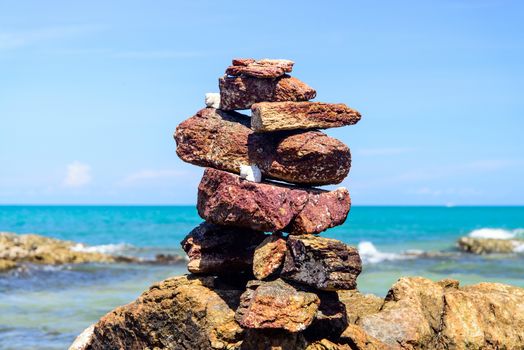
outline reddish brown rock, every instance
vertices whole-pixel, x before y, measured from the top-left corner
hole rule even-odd
[[[307,339],[312,340],[316,340],[324,338],[334,339],[338,339],[348,325],[346,306],[340,301],[336,292],[318,292],[316,293],[320,300],[319,308],[313,322],[305,332]]]
[[[190,272],[202,274],[216,274],[251,273],[253,260],[253,255],[256,247],[265,239],[266,235],[262,232],[232,227],[220,226],[204,222],[190,232],[187,236],[181,243],[183,249],[188,254],[189,260],[187,267]]]
[[[356,280],[362,269],[361,260],[357,250],[337,240],[309,235],[301,236],[289,236],[287,241],[288,249],[286,256],[284,265],[280,275],[284,279],[304,284],[321,290],[356,289]]]
[[[293,61],[282,59],[263,59],[259,60],[249,59],[234,59],[231,66],[226,69],[226,74],[233,76],[238,76],[242,74],[259,78],[276,78],[292,71],[294,63]]]
[[[344,104],[334,104],[318,102],[261,102],[251,106],[252,113],[251,126],[255,132],[268,132],[285,130],[306,129],[321,129],[345,126],[355,124],[362,118],[359,112],[348,107]]]
[[[280,234],[273,234],[265,239],[255,250],[253,258],[253,273],[256,279],[262,280],[274,274],[282,266],[287,248],[285,239],[282,238]]]
[[[291,332],[297,332],[305,330],[312,322],[317,312],[320,301],[316,294],[298,290],[283,281],[279,279],[271,282],[256,281],[252,281],[248,283],[246,292],[242,294],[239,307],[236,312],[235,318],[240,325],[245,328],[262,329],[282,329]]]
[[[288,231],[292,234],[305,234],[318,233],[343,223],[350,209],[350,203],[349,194],[344,187],[330,192],[316,189],[304,189],[269,183],[256,183],[243,180],[238,176],[233,174],[211,168],[207,168],[199,186],[197,208],[200,216],[207,221],[220,225],[227,225],[250,228],[254,230],[267,232]]]
[[[316,96],[316,91],[298,79],[285,75],[277,78],[269,79],[262,79],[243,75],[238,77],[232,77],[224,76],[219,79],[220,97],[221,97],[220,108],[224,110],[236,110],[249,109],[254,103],[268,101],[272,102],[287,101],[306,101],[312,99]]]
[[[256,134],[249,128],[249,117],[235,112],[226,112],[210,108],[206,108],[201,110],[194,116],[181,123],[177,128],[174,136],[177,144],[177,154],[182,160],[197,165],[238,173],[241,165],[253,164],[258,166],[264,177],[276,179],[298,184],[315,185],[338,184],[348,175],[351,163],[351,155],[348,147],[338,140],[330,137],[318,131]]]

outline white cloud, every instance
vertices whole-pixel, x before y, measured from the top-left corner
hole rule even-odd
[[[78,161],[74,161],[67,166],[67,171],[65,179],[64,178],[63,184],[65,187],[76,188],[85,186],[91,183],[92,179],[91,172],[91,168],[88,164],[82,163]]]
[[[365,156],[384,156],[397,155],[407,153],[412,151],[413,149],[412,148],[400,147],[396,147],[392,148],[379,148],[359,149],[355,150],[355,154]]]
[[[164,169],[162,170],[144,170],[133,173],[125,177],[120,183],[120,185],[125,186],[130,186],[146,182],[150,182],[152,180],[157,180],[178,178],[183,177],[187,175],[187,171],[172,169]]]

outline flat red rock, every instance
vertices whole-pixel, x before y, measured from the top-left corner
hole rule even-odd
[[[211,168],[207,168],[199,185],[197,208],[200,216],[207,221],[220,225],[228,225],[248,228],[259,231],[274,232],[283,230],[292,234],[306,234],[319,233],[329,228],[342,224],[345,220],[350,209],[350,198],[347,189],[341,188],[331,191],[293,187],[274,183],[256,183],[244,180],[237,175]]]
[[[321,129],[345,126],[356,124],[361,118],[360,113],[344,104],[334,104],[318,102],[261,102],[251,106],[252,113],[251,126],[255,132],[268,132],[285,130],[306,129]]]
[[[234,59],[231,66],[226,69],[226,74],[233,76],[246,75],[259,78],[276,78],[292,71],[294,62],[286,59],[262,59],[258,60],[252,59]]]
[[[277,78],[267,79],[243,75],[236,77],[224,76],[219,78],[220,98],[221,96],[220,108],[224,110],[237,110],[248,109],[255,103],[267,101],[275,102],[282,101],[306,101],[315,98],[316,94],[315,90],[303,82],[286,74]]]

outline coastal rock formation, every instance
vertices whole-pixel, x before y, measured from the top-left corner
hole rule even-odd
[[[316,294],[298,290],[292,286],[279,279],[274,281],[266,282],[256,280],[248,282],[246,291],[242,294],[239,307],[236,312],[236,319],[242,327],[246,328],[265,329],[282,329],[291,332],[297,332],[305,330],[312,322],[317,312],[320,300]]]
[[[308,234],[322,232],[328,228],[342,224],[345,220],[350,208],[350,202],[349,193],[343,187],[331,192],[314,189],[304,189],[268,183],[256,183],[243,180],[236,175],[211,168],[207,168],[199,185],[197,208],[201,217],[210,222],[220,225],[229,225],[239,227],[244,227],[259,231],[274,232],[283,230],[288,231],[292,234]]]
[[[262,232],[246,229],[242,229],[220,226],[204,222],[190,232],[181,243],[182,247],[189,257],[188,270],[193,273],[218,274],[251,273],[255,248],[265,239],[266,235]]]
[[[283,59],[262,59],[258,60],[252,59],[232,59],[232,65],[227,68],[225,74],[232,76],[238,76],[242,74],[258,78],[276,78],[291,72],[294,64],[294,61]]]
[[[459,249],[465,252],[476,254],[486,254],[497,253],[506,254],[513,253],[521,249],[524,251],[524,240],[505,239],[487,238],[465,237],[461,237],[457,243]]]
[[[262,280],[274,274],[281,268],[287,249],[286,240],[282,238],[280,234],[273,234],[265,239],[255,250],[253,256],[253,273],[256,279]]]
[[[355,124],[362,118],[359,112],[348,107],[344,104],[334,104],[318,102],[261,102],[251,106],[252,115],[251,122],[252,129],[256,132],[269,132],[286,130],[305,129],[321,129],[346,126]]]
[[[275,102],[282,101],[307,101],[316,97],[316,91],[303,82],[288,75],[284,75],[277,78],[269,79],[264,79],[243,75],[236,77],[223,76],[219,80],[219,84],[221,99],[220,107],[224,110],[239,110],[248,109],[255,103],[267,101]]]
[[[524,289],[496,283],[485,283],[459,288],[458,281],[448,280],[436,282],[420,277],[401,278],[390,290],[379,312],[362,317],[358,323],[366,333],[391,346],[399,346],[404,349],[494,349],[498,348],[515,349],[524,347]]]
[[[205,167],[210,167],[239,174],[241,165],[254,164],[259,168],[265,177],[300,184],[315,185],[338,184],[348,175],[351,163],[351,157],[349,148],[339,141],[319,131],[255,134],[249,127],[249,117],[235,112],[226,112],[211,108],[204,108],[195,115],[181,123],[176,129],[174,137],[177,144],[177,155],[186,162]]]
[[[320,295],[318,305],[312,296],[300,296],[292,305],[305,304],[306,309],[292,308],[287,302],[280,308],[270,309],[269,305],[275,305],[286,300],[288,287],[277,282],[252,282],[248,288],[248,295],[242,297],[244,305],[239,308],[243,285],[230,285],[217,277],[182,276],[168,279],[154,285],[134,302],[111,311],[82,335],[73,350],[102,349],[274,349],[349,349],[353,350],[388,349],[518,349],[524,348],[524,289],[496,283],[485,283],[459,288],[458,282],[451,280],[435,282],[419,277],[403,278],[393,285],[385,300],[376,297],[364,296],[355,291],[343,291],[338,294],[348,313],[347,326],[343,331],[329,332],[326,337],[319,338],[324,334],[313,319],[304,332],[284,332],[279,329],[245,329],[235,321],[235,310],[241,309],[236,316],[256,324],[275,325],[296,329],[309,322],[312,310],[317,308],[313,318],[319,318],[319,310],[328,315],[331,308],[331,325],[336,324],[340,311],[338,307],[322,305],[326,295]],[[254,301],[252,293],[268,283],[273,283],[274,290],[264,296],[261,289],[255,298],[260,304],[258,309],[247,310]],[[284,315],[284,309],[297,314],[297,318],[290,320],[286,316],[263,323],[264,315]]]
[[[7,271],[16,267],[18,265],[13,261],[5,259],[0,259],[0,272],[2,272]]]
[[[360,257],[357,250],[337,240],[307,235],[302,236],[289,236],[287,242],[288,248],[283,268],[280,275],[284,279],[308,285],[320,290],[327,290],[356,289],[356,280],[362,269],[362,265]]]
[[[37,235],[33,234],[17,234],[5,232],[0,232],[0,260],[4,260],[9,261],[15,264],[22,263],[47,264],[55,265],[60,264],[96,262],[114,262],[118,260],[118,257],[111,256],[106,254],[76,250],[76,242],[65,241]],[[5,263],[6,266],[14,267],[13,265]]]

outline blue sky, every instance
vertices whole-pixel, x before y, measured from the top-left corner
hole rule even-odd
[[[0,203],[155,204],[194,204],[202,169],[177,160],[172,134],[177,124],[203,107],[204,93],[218,91],[217,80],[233,57],[288,58],[296,62],[293,75],[317,89],[317,101],[346,103],[364,115],[359,125],[326,131],[351,146],[354,166],[343,185],[351,189],[353,204],[495,205],[524,205],[524,27],[522,2],[498,0],[378,1],[334,1],[330,2],[282,1],[247,2],[233,1],[34,1],[0,1]]]

